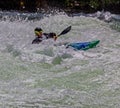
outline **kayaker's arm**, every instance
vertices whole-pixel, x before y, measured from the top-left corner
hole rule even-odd
[[[37,37],[32,41],[32,44],[38,44],[43,41],[42,40],[42,39]]]

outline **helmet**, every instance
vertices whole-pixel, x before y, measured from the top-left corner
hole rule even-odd
[[[36,36],[40,36],[42,32],[42,29],[40,28],[35,28],[34,31],[36,35]]]
[[[43,30],[40,28],[35,28],[34,31],[42,32]]]

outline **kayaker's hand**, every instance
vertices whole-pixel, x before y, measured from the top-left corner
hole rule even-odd
[[[54,36],[53,39],[54,37],[54,41],[56,41],[58,37],[59,36]]]

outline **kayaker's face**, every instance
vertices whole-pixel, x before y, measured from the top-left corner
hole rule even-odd
[[[42,37],[42,31],[35,31],[35,35],[38,37]]]

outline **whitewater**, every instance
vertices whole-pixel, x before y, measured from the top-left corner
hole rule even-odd
[[[0,16],[0,108],[119,108],[120,106],[120,32],[110,27],[114,24],[100,20],[95,17],[87,17],[82,15],[78,16],[69,16],[65,13],[61,13],[53,15],[51,14],[43,16],[39,18],[36,16],[40,13],[32,14],[24,13],[21,18],[21,14],[17,12],[14,13],[10,12],[6,13],[1,11],[2,16]],[[41,27],[44,32],[54,32],[58,34],[71,24],[72,28],[71,31],[66,34],[61,36],[55,41],[52,39],[45,40],[39,44],[30,44],[35,37],[34,32],[35,27]],[[76,51],[71,48],[66,49],[66,43],[79,42],[91,41],[96,39],[100,40],[100,44],[94,48],[84,51]]]

